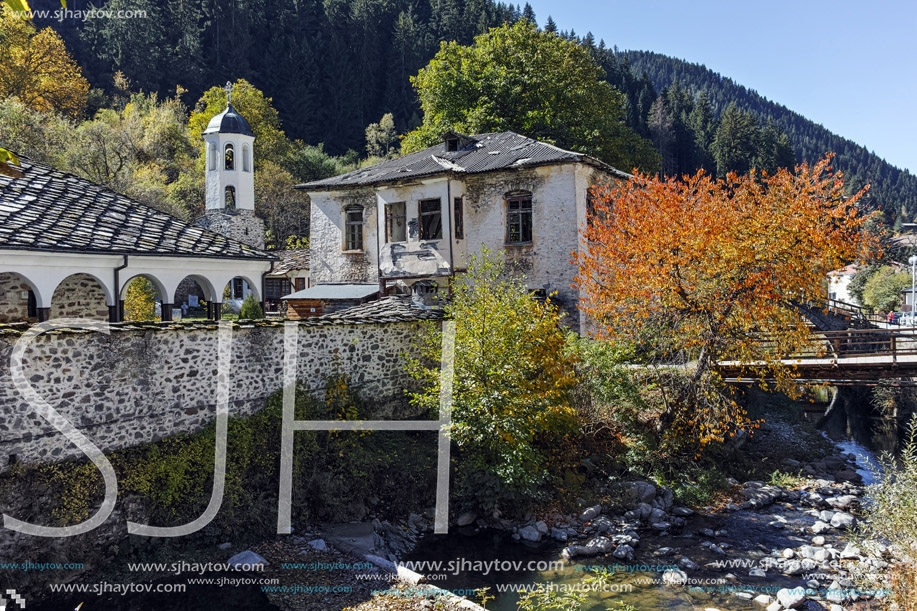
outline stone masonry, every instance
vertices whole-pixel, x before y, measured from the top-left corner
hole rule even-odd
[[[122,448],[201,428],[215,417],[217,350],[217,325],[210,323],[181,323],[160,325],[112,325],[110,334],[61,330],[36,337],[24,358],[25,374],[35,390],[103,450]],[[320,392],[329,374],[339,372],[351,375],[351,382],[363,396],[377,400],[380,419],[405,414],[404,390],[410,382],[404,371],[405,355],[411,353],[419,322],[388,323],[335,321],[310,321],[299,324],[298,378],[309,388]],[[0,471],[6,468],[14,455],[21,462],[56,460],[82,455],[78,449],[32,410],[11,383],[10,355],[22,329],[0,328]],[[281,323],[235,324],[233,327],[230,403],[230,415],[246,415],[261,409],[269,395],[282,387],[284,327]]]

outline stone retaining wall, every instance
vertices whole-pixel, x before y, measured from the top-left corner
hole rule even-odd
[[[111,325],[111,334],[58,330],[35,338],[24,360],[26,376],[38,393],[104,450],[121,448],[200,428],[215,417],[217,350],[217,324],[193,323]],[[408,416],[404,390],[410,381],[404,373],[405,355],[412,352],[412,340],[418,333],[420,322],[322,322],[303,322],[299,326],[298,378],[311,388],[320,391],[328,375],[337,372],[351,375],[351,382],[363,395],[377,400],[379,418]],[[0,472],[12,461],[32,462],[82,456],[79,450],[31,409],[12,385],[10,355],[22,329],[0,328]],[[268,396],[282,386],[284,328],[281,323],[233,324],[230,406],[231,415],[247,415],[263,407]]]

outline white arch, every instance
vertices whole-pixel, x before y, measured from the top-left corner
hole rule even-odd
[[[42,293],[37,284],[31,279],[22,273],[14,270],[0,268],[0,274],[8,274],[17,278],[27,284],[34,295],[36,300],[36,307],[38,308],[49,307],[50,303],[46,306],[42,297]],[[47,301],[50,302],[50,296]]]
[[[150,281],[153,285],[161,302],[168,303],[167,298],[174,294],[174,290],[170,293],[161,280],[149,272],[140,272],[129,276],[121,282],[121,287],[119,291],[119,299],[124,300],[128,286],[137,278],[142,277]]]
[[[175,295],[181,282],[189,278],[195,281],[205,294],[205,300],[210,301],[221,301],[222,297],[222,293],[221,292],[218,300],[216,297],[217,293],[210,279],[203,275],[199,274],[189,274],[184,276],[172,290],[170,303],[175,303]]]
[[[79,270],[81,271],[75,271],[60,278],[55,285],[50,297],[53,301],[53,295],[63,282],[74,276],[81,275],[85,275],[90,277],[95,280],[102,289],[105,295],[106,305],[110,306],[115,304],[111,290],[106,281],[90,271]]]
[[[251,172],[251,161],[250,148],[248,144],[243,144],[242,153],[242,168],[244,172]]]

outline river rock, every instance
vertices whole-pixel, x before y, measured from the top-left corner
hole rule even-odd
[[[568,535],[566,530],[554,527],[553,526],[550,533],[552,538],[559,541],[564,542],[568,541]]]
[[[664,522],[657,522],[651,524],[651,529],[661,532],[668,530],[672,525],[668,522],[662,521]]]
[[[830,522],[831,526],[837,528],[848,528],[853,526],[856,522],[855,517],[848,513],[839,511],[835,513]]]
[[[766,578],[766,571],[760,568],[752,568],[749,572],[749,576],[752,577],[762,578]]]
[[[219,545],[218,544],[218,549],[223,550],[223,551],[231,549],[232,545],[232,543],[230,542],[226,542]]]
[[[709,551],[717,555],[721,556],[725,556],[727,554],[726,553],[721,547],[714,544],[712,544],[708,547]]]
[[[542,534],[534,525],[530,525],[519,529],[518,533],[520,537],[524,540],[531,542],[538,542],[542,539]]]
[[[795,554],[794,550],[790,548],[787,548],[783,550],[781,554],[783,558],[788,559],[792,559],[795,555]]]
[[[634,552],[633,548],[629,545],[624,544],[617,547],[613,553],[614,557],[630,561],[634,559]]]
[[[682,507],[674,507],[671,512],[673,516],[684,517],[692,516],[695,512],[691,509],[686,507]]]
[[[783,607],[779,601],[775,601],[766,607],[766,611],[780,611],[784,608]]]
[[[664,584],[671,585],[683,585],[687,582],[688,578],[687,574],[683,571],[679,570],[669,570],[664,572],[662,578]]]
[[[858,499],[855,495],[851,495],[843,495],[826,499],[827,503],[834,508],[839,509],[845,509],[858,501]]]
[[[797,560],[792,560],[784,565],[783,570],[784,573],[791,576],[802,574],[804,570],[801,562]]]
[[[785,588],[778,591],[777,596],[778,602],[786,608],[796,608],[803,604],[806,597],[804,588],[785,589]]]
[[[239,571],[243,566],[253,567],[257,565],[267,566],[269,563],[261,556],[250,550],[247,550],[233,556],[226,563]]]
[[[470,525],[477,519],[477,515],[473,512],[463,512],[458,518],[456,522],[457,526],[462,527]]]
[[[831,583],[826,592],[825,597],[829,602],[840,604],[844,603],[846,599],[846,593],[844,589],[837,580],[836,580]]]
[[[592,527],[600,533],[606,533],[614,530],[614,524],[608,517],[604,516],[599,516],[593,520]]]
[[[850,559],[857,558],[861,554],[861,550],[852,543],[847,543],[847,544],[840,554],[840,559]]]
[[[831,526],[823,521],[819,520],[811,527],[811,531],[815,534],[820,534],[826,532],[830,530]]]
[[[549,533],[549,529],[546,523],[542,521],[537,521],[534,525],[536,529],[540,534],[545,535]]]
[[[327,545],[324,540],[319,538],[320,539],[316,539],[306,542],[309,546],[318,551],[327,551]]]
[[[764,594],[762,594],[754,598],[754,602],[755,602],[763,606],[769,605],[772,601],[771,596]]]
[[[582,522],[587,522],[592,520],[602,512],[602,508],[601,505],[597,505],[588,508],[580,514],[579,519]]]
[[[700,568],[698,564],[686,557],[681,557],[677,562],[678,566],[684,569],[689,570],[696,570]]]
[[[668,517],[665,512],[658,508],[653,508],[650,513],[647,519],[651,523],[656,523],[668,521],[667,520]]]
[[[635,505],[639,503],[651,503],[656,495],[656,488],[653,484],[643,481],[633,481],[623,483],[623,499],[626,505]]]
[[[824,536],[819,535],[812,538],[812,544],[816,546],[824,546],[826,542],[826,540]]]
[[[854,470],[848,468],[848,469],[841,470],[834,473],[837,480],[850,482],[854,483],[858,483],[862,482],[862,476]]]

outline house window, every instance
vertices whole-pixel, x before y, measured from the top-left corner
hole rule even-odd
[[[243,145],[243,172],[251,172],[251,167],[250,152],[248,144]]]
[[[405,202],[399,202],[395,203],[390,203],[386,205],[386,243],[406,242],[406,206]]]
[[[509,195],[507,197],[507,244],[524,244],[532,242],[532,201],[531,194],[526,192]]]
[[[304,290],[306,288],[305,284],[307,279],[303,278],[296,278],[295,281],[295,290],[298,291]]]
[[[225,210],[235,210],[235,200],[236,200],[234,187],[230,186],[225,188]]]
[[[420,240],[434,240],[442,238],[442,224],[441,199],[431,199],[421,200],[419,204],[420,228]]]
[[[445,140],[446,146],[446,152],[457,152],[459,149],[459,139],[455,137],[450,137]]]
[[[289,279],[285,278],[265,278],[265,300],[279,300],[283,297],[292,293]]]
[[[234,170],[234,152],[232,143],[226,143],[224,150],[224,170]]]
[[[463,197],[456,197],[454,200],[454,234],[456,239],[464,239],[463,214]]]
[[[217,148],[215,143],[210,143],[209,148],[208,157],[209,155],[209,171],[216,171],[217,155]]]
[[[353,206],[346,209],[345,230],[345,250],[350,251],[363,251],[363,208],[360,206]]]

